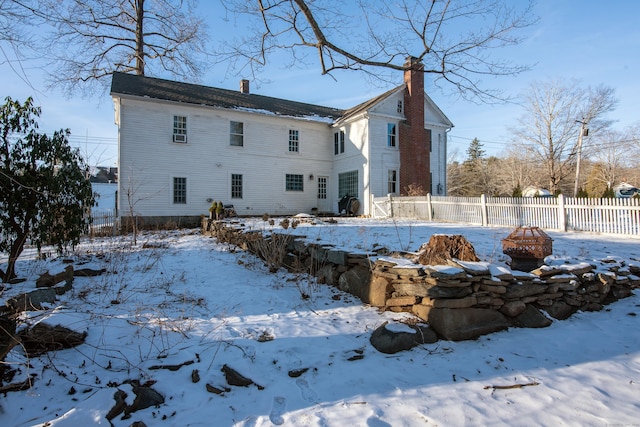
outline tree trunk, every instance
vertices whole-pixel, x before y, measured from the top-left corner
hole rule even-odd
[[[144,0],[136,0],[136,31],[135,35],[136,39],[136,75],[144,75],[145,73],[144,41],[143,25],[144,11]]]
[[[17,239],[12,243],[10,248],[9,257],[7,264],[7,269],[3,276],[3,281],[5,284],[16,277],[15,270],[15,265],[18,258],[24,249],[24,245],[26,240],[26,233],[19,235]]]

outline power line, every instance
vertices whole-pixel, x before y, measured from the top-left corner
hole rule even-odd
[[[640,145],[640,138],[633,138],[629,139],[625,139],[607,141],[588,139],[584,141],[584,147],[609,148],[623,147],[626,145],[635,143]],[[494,144],[500,146],[509,146],[515,144],[512,142],[503,142],[483,140],[476,137],[472,138],[454,135],[449,135],[449,142],[456,144],[456,141],[451,141],[453,139],[459,139],[467,141],[472,141],[477,138],[482,145],[489,145]]]
[[[89,137],[89,138],[78,136],[71,136],[67,139],[72,143],[79,144],[102,145],[117,145],[117,138],[101,137]]]
[[[70,143],[79,144],[104,145],[117,145],[118,140],[117,137],[95,136],[88,136],[76,135],[72,134],[66,137]],[[21,138],[26,136],[28,134],[20,133],[14,133],[10,136],[17,138]],[[40,133],[53,138],[54,132],[46,132],[42,132]]]

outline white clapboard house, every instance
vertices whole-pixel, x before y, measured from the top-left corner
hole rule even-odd
[[[242,80],[238,91],[210,87],[122,73],[113,74],[111,93],[114,103],[119,149],[118,212],[120,216],[138,216],[156,221],[183,220],[207,215],[212,200],[234,205],[238,215],[287,215],[316,212],[339,212],[337,201],[346,194],[359,200],[358,215],[369,215],[371,197],[406,194],[408,188],[421,188],[426,193],[446,195],[446,160],[447,132],[454,125],[424,92],[424,74],[419,61],[408,59],[403,84],[348,110],[338,109],[252,94],[247,80]]]

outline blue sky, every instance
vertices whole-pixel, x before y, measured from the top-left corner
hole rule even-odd
[[[488,87],[498,88],[515,97],[535,80],[554,79],[577,79],[585,86],[607,85],[615,89],[620,104],[608,117],[616,122],[615,127],[620,130],[640,121],[640,40],[640,2],[633,0],[613,0],[608,2],[593,0],[538,0],[534,10],[541,22],[522,33],[525,40],[521,45],[496,53],[517,63],[533,64],[532,70],[515,77],[503,77],[486,81]],[[67,99],[59,92],[45,90],[42,73],[35,63],[28,63],[27,72],[32,83],[40,92],[35,92],[4,64],[0,65],[0,96],[23,100],[28,96],[34,96],[37,104],[42,106],[41,129],[48,132],[61,128],[71,128],[71,141],[90,157],[92,164],[115,166],[117,159],[117,130],[113,122],[112,102],[108,94],[89,99],[77,98]],[[402,75],[398,73],[397,82],[374,86],[356,72],[339,72],[332,77],[322,76],[312,54],[308,67],[290,68],[274,62],[264,70],[262,82],[251,82],[252,93],[341,108],[349,108],[402,82]],[[480,105],[434,89],[426,74],[425,89],[455,125],[449,136],[449,150],[463,158],[470,141],[477,136],[489,154],[499,155],[509,146],[509,127],[514,127],[523,110],[517,104],[495,105]],[[249,76],[229,74],[224,66],[218,66],[207,73],[201,84],[237,90],[240,79]],[[228,34],[229,24],[225,22],[217,4],[202,1],[214,43],[222,39],[219,33]]]

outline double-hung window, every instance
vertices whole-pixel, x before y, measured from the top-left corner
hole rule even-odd
[[[242,122],[230,121],[230,145],[233,146],[240,146],[240,147],[244,145],[244,127]]]
[[[187,117],[183,116],[173,115],[173,142],[180,143],[187,143]]]
[[[344,131],[334,132],[334,154],[337,155],[345,152],[345,133]]]
[[[243,195],[243,174],[231,174],[231,199],[242,199]]]
[[[396,194],[397,192],[397,170],[388,170],[388,194]]]
[[[173,204],[187,204],[187,177],[173,177]]]
[[[390,147],[396,147],[396,143],[397,129],[396,124],[390,123],[388,123],[388,129],[387,146]]]
[[[289,138],[288,151],[291,152],[299,152],[299,131],[297,130],[289,130]]]

